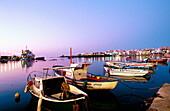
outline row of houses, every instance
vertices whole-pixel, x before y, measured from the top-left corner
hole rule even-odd
[[[111,55],[116,56],[114,55],[125,56],[129,56],[127,55],[136,56],[148,55],[161,54],[166,54],[166,53],[170,54],[170,47],[159,47],[161,48],[144,49],[138,49],[124,50],[120,49],[116,50],[108,50],[104,52],[100,52],[86,53],[78,54],[79,57],[80,55],[83,56],[96,55],[100,55],[102,56],[107,55]]]

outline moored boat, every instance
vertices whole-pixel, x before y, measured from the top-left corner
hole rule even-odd
[[[165,53],[167,54],[162,55],[163,58],[170,58],[170,53]]]
[[[68,83],[73,84],[80,87],[90,90],[107,90],[114,89],[116,86],[118,82],[118,79],[111,78],[107,77],[97,76],[92,74],[88,74],[87,71],[88,66],[92,64],[93,63],[80,63],[74,64],[76,63],[71,63],[70,67],[65,67],[53,66],[54,71],[57,77],[58,76],[65,76],[65,77],[68,82]]]
[[[41,104],[50,104],[45,106],[50,109],[53,107],[56,111],[56,109],[60,109],[74,111],[76,107],[77,108],[84,111],[87,110],[87,102],[86,100],[87,94],[74,86],[67,83],[64,77],[58,77],[50,75],[49,74],[48,72],[49,68],[44,68],[43,71],[42,76],[38,76],[38,71],[35,76],[35,72],[30,73],[27,78],[27,85],[24,92],[27,92],[28,89],[31,94],[31,95],[39,99],[38,102],[37,110],[40,111],[41,109]],[[45,74],[44,75],[44,70],[47,70],[47,73]]]
[[[148,72],[147,70],[143,70],[129,69],[117,69],[106,67],[104,67],[105,71],[108,73],[109,73],[110,76],[143,76],[149,73]]]
[[[6,59],[0,59],[0,62],[3,63],[7,63],[9,61]]]
[[[155,62],[160,63],[166,63],[167,62],[167,58],[157,59],[153,59],[148,58],[144,59],[144,62],[150,62],[157,63]]]
[[[120,66],[134,69],[148,69],[155,68],[157,65],[157,63],[141,63],[133,62],[129,63],[121,62],[107,61],[105,61],[106,65],[111,66],[115,68],[117,67],[118,68],[122,67]]]
[[[21,60],[26,60],[30,61],[35,59],[35,55],[29,50],[27,50],[27,46],[25,51],[23,50],[22,49]]]
[[[114,77],[119,78],[119,80],[123,82],[126,81],[139,82],[148,82],[150,80],[151,76],[149,75],[145,75],[147,76],[140,76],[136,77],[132,76],[111,76],[109,77]],[[105,75],[108,76],[109,76],[107,72]]]
[[[136,72],[143,72],[143,71],[148,71],[148,73],[154,74],[155,73],[154,70],[150,68],[138,68],[138,67],[127,66],[127,65],[125,65],[118,62],[118,63],[113,63],[113,64],[110,64],[108,63],[108,64],[107,63],[104,65],[105,70],[107,68],[107,69],[113,68],[113,69],[123,69],[127,71],[136,71]],[[109,65],[108,64],[109,64]],[[107,71],[107,70],[106,71]]]

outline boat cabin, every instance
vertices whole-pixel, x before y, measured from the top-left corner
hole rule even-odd
[[[66,83],[65,79],[63,78],[65,77],[60,77],[56,78],[53,78],[42,80],[42,88],[43,86],[44,95],[49,96],[54,95],[52,94],[57,94],[63,92],[63,90],[61,88],[63,82]]]
[[[87,69],[90,64],[91,66],[91,63],[80,63],[78,64],[71,64],[71,67],[75,66],[73,74],[73,79],[79,80],[83,78],[87,78]]]

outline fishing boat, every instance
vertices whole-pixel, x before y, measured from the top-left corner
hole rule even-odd
[[[157,63],[141,63],[133,62],[129,63],[121,62],[107,61],[105,61],[106,65],[111,66],[115,68],[117,68],[115,67],[119,68],[119,66],[128,67],[128,68],[137,69],[148,69],[155,68],[157,65]]]
[[[163,58],[170,58],[170,53],[165,53],[167,54],[162,55]]]
[[[110,68],[117,69],[122,69],[123,71],[123,69],[127,71],[135,71],[139,72],[148,71],[148,73],[154,74],[155,73],[153,69],[149,68],[140,68],[129,66],[128,66],[125,64],[119,63],[121,62],[116,62],[112,64],[109,63],[111,62],[106,62],[106,64],[104,66],[105,69],[110,69]],[[109,65],[108,66],[108,64],[109,64]],[[106,71],[107,71],[108,70],[106,70]]]
[[[88,63],[82,62],[84,63],[71,63],[70,67],[53,66],[54,71],[57,77],[58,76],[65,76],[66,79],[68,83],[73,84],[79,87],[89,90],[107,90],[114,89],[116,86],[118,82],[118,79],[112,78],[107,77],[97,76],[93,74],[87,73],[87,70],[88,66],[92,64],[93,63]]]
[[[3,63],[7,63],[9,61],[6,59],[0,59],[0,62]]]
[[[104,67],[105,71],[109,73],[110,76],[143,76],[149,73],[148,72],[147,70],[138,70],[132,69],[134,70],[130,69],[117,69],[106,67]]]
[[[25,51],[23,50],[22,49],[21,60],[26,60],[30,61],[35,59],[35,55],[29,50],[27,50],[27,46]]]
[[[87,107],[87,98],[86,100],[87,94],[74,86],[66,83],[65,77],[57,77],[53,75],[53,76],[49,74],[49,69],[51,68],[44,68],[42,74],[41,72],[41,76],[37,76],[40,74],[37,72],[32,72],[28,75],[27,80],[27,84],[24,92],[26,93],[28,89],[32,96],[33,96],[39,99],[38,102],[37,110],[40,111],[41,109],[41,105],[43,105],[46,103],[48,103],[48,105],[44,105],[49,109],[54,108],[55,110],[60,109],[64,110],[73,111],[78,108],[80,110],[81,110],[85,111]],[[44,73],[45,71],[48,73]]]
[[[160,63],[162,62],[158,63],[159,65],[168,66],[168,64],[166,63]]]
[[[160,63],[166,63],[167,62],[167,58],[157,59],[153,59],[148,58],[144,59],[144,62],[150,62],[157,63],[155,62]]]

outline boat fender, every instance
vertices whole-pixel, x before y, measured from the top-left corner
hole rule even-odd
[[[25,88],[24,93],[27,93],[27,91],[29,87],[28,83]]]
[[[34,84],[32,83],[34,82],[30,81],[27,83],[31,86]]]
[[[85,85],[87,85],[87,81],[84,81],[82,88],[85,89],[88,87]]]
[[[28,87],[33,85],[33,82],[31,81],[29,81],[25,88],[24,93],[27,93],[27,90],[30,88]]]

